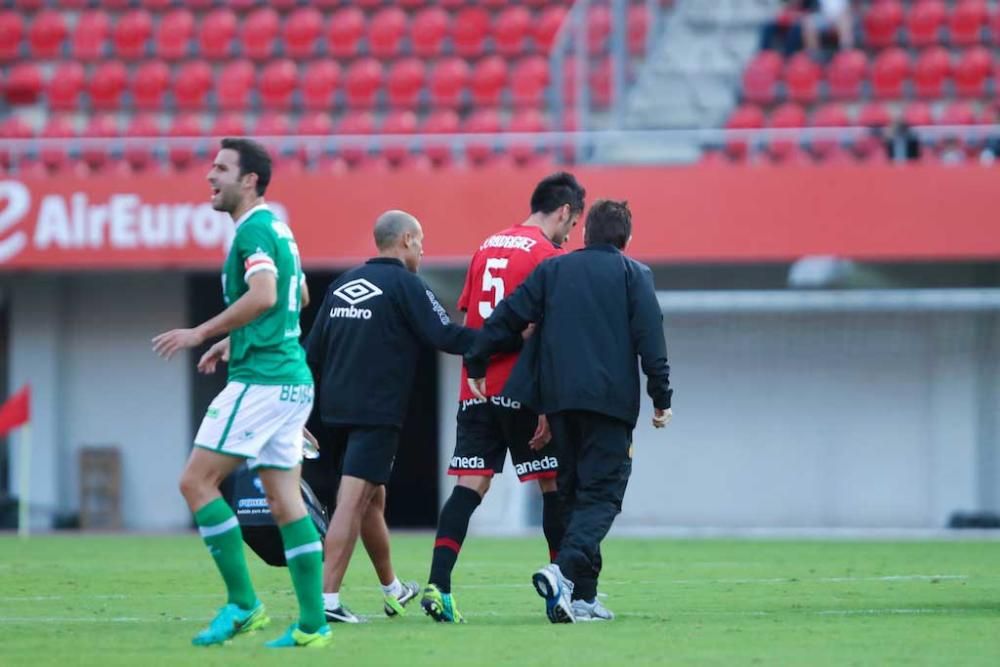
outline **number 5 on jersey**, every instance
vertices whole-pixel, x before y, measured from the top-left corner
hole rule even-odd
[[[502,277],[491,272],[503,270],[508,266],[508,258],[487,258],[483,276],[483,284],[482,288],[484,293],[493,293],[490,301],[479,301],[479,314],[484,319],[488,318],[492,313],[494,309],[505,296],[505,290],[504,281]]]

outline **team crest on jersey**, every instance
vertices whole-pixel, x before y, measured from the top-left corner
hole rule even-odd
[[[348,282],[336,289],[333,294],[350,305],[354,306],[370,299],[383,294],[382,290],[372,283],[365,279],[359,278]]]

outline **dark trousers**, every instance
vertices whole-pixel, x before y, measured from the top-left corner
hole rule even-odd
[[[600,547],[621,507],[631,470],[630,454],[632,427],[625,422],[602,414],[586,411],[566,411],[549,415],[550,428],[560,459],[557,483],[566,515],[566,530],[556,561],[565,576],[575,584],[573,599],[594,600],[602,563]]]

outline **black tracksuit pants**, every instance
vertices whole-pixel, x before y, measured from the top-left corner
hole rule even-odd
[[[559,458],[558,487],[566,517],[566,531],[560,546],[556,561],[565,576],[575,584],[573,599],[593,600],[596,595],[598,578],[602,565],[600,547],[621,507],[631,469],[631,447],[632,427],[624,421],[598,413],[587,411],[565,411],[549,414],[550,427]]]

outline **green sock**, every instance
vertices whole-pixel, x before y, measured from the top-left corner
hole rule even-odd
[[[241,531],[236,517],[226,502],[221,498],[217,498],[204,506],[195,513],[195,520],[204,541],[213,557],[226,585],[228,594],[228,602],[247,610],[252,609],[257,601],[246,562]]]
[[[310,518],[307,516],[280,527],[287,565],[300,606],[299,628],[306,633],[316,632],[326,623],[325,618],[322,593],[322,571],[323,567],[322,546],[319,536]]]

